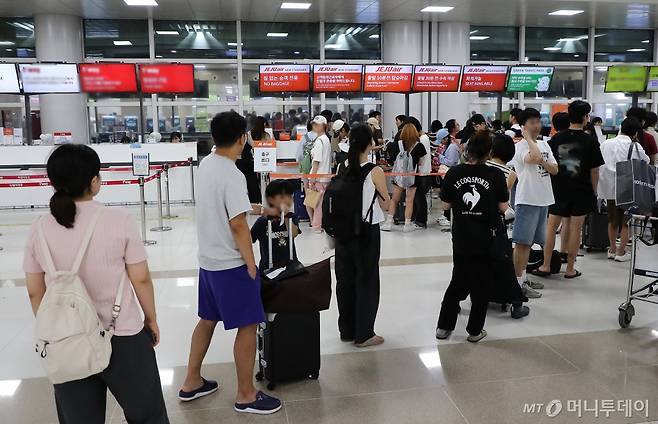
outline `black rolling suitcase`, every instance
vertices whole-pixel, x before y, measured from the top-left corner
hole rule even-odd
[[[582,247],[585,247],[588,252],[595,250],[605,250],[609,247],[608,228],[608,219],[607,212],[604,207],[600,204],[595,211],[587,215],[583,225],[582,236]]]
[[[255,377],[258,381],[268,379],[267,389],[272,391],[279,382],[306,379],[315,379],[319,378],[320,362],[320,317],[319,310],[328,309],[331,292],[331,280],[329,258],[319,263],[305,268],[299,262],[292,260],[283,272],[272,281],[264,275],[263,290],[262,294],[266,313],[266,322],[260,324],[257,335],[258,361],[259,370]],[[272,254],[271,222],[268,222],[269,265],[271,270],[273,265]],[[288,223],[289,236],[290,258],[293,258],[292,218]],[[328,298],[324,287],[311,286],[311,281],[321,281],[320,285],[328,285]],[[298,291],[305,286],[308,287],[309,299],[300,298],[304,295]],[[300,312],[274,312],[280,310],[300,308]],[[281,298],[287,295],[296,298],[289,301]],[[316,310],[307,312],[303,311],[305,306]],[[288,290],[280,290],[285,285],[288,284]],[[309,285],[305,284],[305,280],[309,280]]]

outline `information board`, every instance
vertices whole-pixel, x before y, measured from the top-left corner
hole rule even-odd
[[[648,68],[645,66],[608,66],[605,88],[605,93],[618,92],[644,92],[647,87]]]
[[[14,64],[0,64],[0,93],[7,94],[16,94],[20,93],[20,89],[16,67]]]
[[[652,92],[658,91],[658,66],[651,66],[650,68],[649,66],[649,71],[647,83],[647,91]]]
[[[266,141],[254,141],[254,172],[276,172],[277,154],[277,150],[276,141],[272,140]]]
[[[460,76],[462,67],[458,65],[454,66],[438,65],[414,65],[413,87],[413,91],[426,92],[457,92],[459,89]]]
[[[27,94],[52,93],[80,93],[80,87],[77,66],[76,64],[19,64],[19,69],[23,87],[23,91]]]
[[[81,91],[88,93],[133,93],[137,92],[137,80],[136,76],[135,65],[131,64],[113,64],[109,63],[103,64],[79,64]]]
[[[139,65],[139,77],[142,92],[147,94],[168,93],[194,93],[194,66],[191,64],[149,64],[147,65]]]
[[[364,85],[363,92],[390,92],[407,93],[411,92],[413,65],[392,65],[381,64],[377,65],[365,65]]]
[[[310,65],[300,65],[296,64],[288,65],[284,64],[280,65],[260,65],[259,72],[259,89],[261,93],[280,92],[308,92],[310,89]]]
[[[349,65],[340,64],[336,65],[313,65],[313,92],[357,92],[361,91],[362,83],[363,65]]]
[[[472,65],[468,66],[464,66],[461,82],[460,90],[464,92],[477,92],[481,91],[498,92],[504,91],[507,77],[508,66],[480,65]]]
[[[507,81],[507,91],[512,92],[545,92],[549,91],[554,71],[554,67],[550,66],[543,67],[537,66],[514,66],[511,67]]]

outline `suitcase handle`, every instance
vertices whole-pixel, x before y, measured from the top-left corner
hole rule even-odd
[[[273,269],[273,249],[272,226],[272,219],[268,217],[268,248],[269,254],[268,269]],[[292,228],[293,224],[293,214],[288,219],[288,226],[287,224],[289,251],[289,262],[293,260],[294,256],[293,251],[293,240],[294,238]],[[282,210],[281,218],[281,222],[285,222],[285,215]]]

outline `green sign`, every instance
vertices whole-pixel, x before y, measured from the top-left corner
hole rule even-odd
[[[554,71],[554,67],[520,66],[515,66],[511,68],[507,84],[507,91],[512,92],[547,92],[549,89]]]
[[[649,69],[649,74],[647,84],[647,91],[651,92],[655,92],[658,91],[658,66],[651,66]]]
[[[605,88],[605,92],[643,92],[646,90],[647,82],[647,66],[612,66],[608,68]]]

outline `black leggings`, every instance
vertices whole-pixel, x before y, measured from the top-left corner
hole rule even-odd
[[[337,282],[336,293],[339,312],[338,324],[341,338],[345,340],[353,340],[357,343],[362,343],[375,335],[374,326],[379,304],[380,292],[379,260],[380,256],[380,234],[379,225],[371,225],[362,237],[345,243],[336,241],[335,269]]]
[[[112,354],[108,368],[99,374],[80,380],[54,385],[56,406],[60,424],[105,424],[107,389],[113,394],[122,409],[129,424],[168,424],[169,422],[163,396],[158,369],[150,336],[145,329],[133,336],[113,336],[112,341]]]

